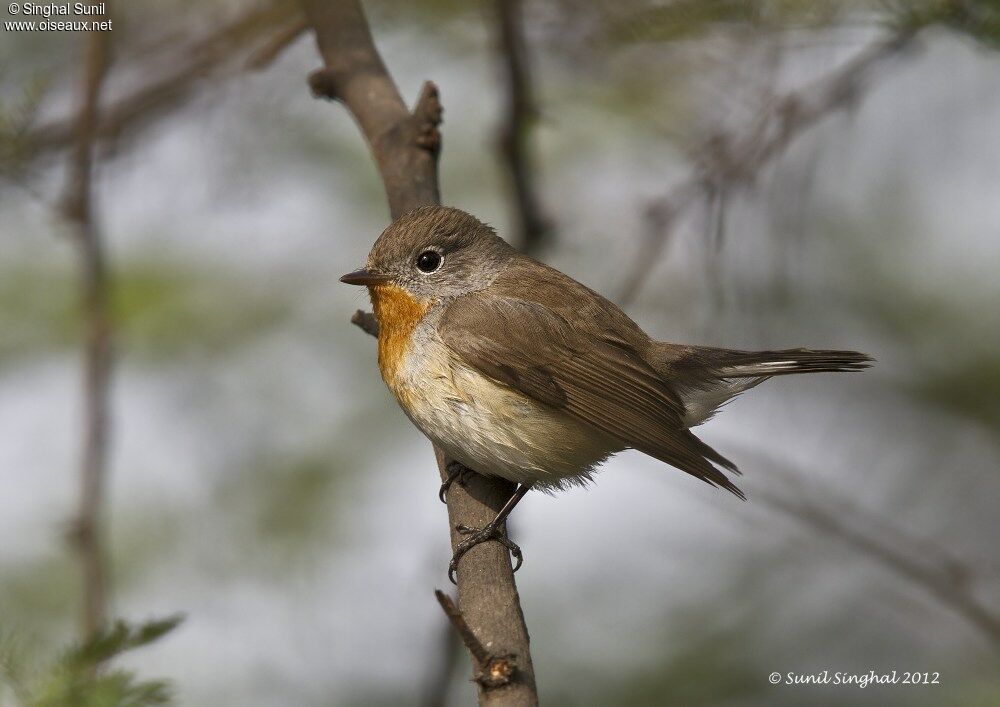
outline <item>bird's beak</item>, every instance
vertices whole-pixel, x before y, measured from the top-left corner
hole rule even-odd
[[[369,286],[385,283],[389,281],[389,276],[363,268],[344,275],[340,278],[341,282],[352,285]]]

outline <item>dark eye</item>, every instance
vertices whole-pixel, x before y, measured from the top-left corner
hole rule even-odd
[[[441,266],[442,260],[442,256],[437,252],[430,249],[419,254],[416,260],[416,265],[419,270],[425,273],[431,273],[437,270]]]

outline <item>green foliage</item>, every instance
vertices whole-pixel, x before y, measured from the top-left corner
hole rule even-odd
[[[179,615],[135,625],[120,620],[90,639],[67,650],[46,669],[29,681],[20,672],[24,670],[10,654],[5,657],[3,679],[11,688],[18,702],[27,707],[142,707],[167,704],[172,700],[168,684],[161,680],[141,680],[130,671],[109,667],[108,663],[123,654],[156,642],[174,629],[182,619]]]
[[[789,0],[679,0],[666,3],[631,3],[609,15],[606,25],[606,37],[612,45],[671,42],[696,39],[715,29],[750,29],[756,32],[808,29],[813,30],[857,23],[881,24],[899,30],[941,25],[970,36],[994,49],[1000,46],[1000,2],[992,0],[874,0],[855,2],[847,0],[825,0],[821,2],[797,2]]]
[[[1000,47],[1000,3],[996,0],[895,0],[888,3],[890,21],[899,26],[918,29],[927,26],[938,24],[971,37],[993,49]]]
[[[17,617],[18,621],[30,622],[34,632],[39,633],[51,628],[53,624],[60,624],[70,619],[70,612],[76,601],[76,569],[71,558],[62,552],[0,568],[3,578],[0,584],[0,616]]]
[[[211,272],[167,264],[127,263],[117,267],[113,273],[112,304],[119,343],[129,356],[156,359],[185,354],[215,355],[225,353],[281,320],[288,310],[288,302],[283,295],[259,290],[250,282],[226,273]],[[74,274],[64,269],[13,268],[0,275],[0,323],[5,333],[0,340],[0,360],[47,349],[67,349],[78,344],[81,334]]]
[[[116,273],[113,293],[115,318],[122,330],[122,338],[130,353],[155,358],[188,352],[211,354],[225,353],[280,320],[287,311],[287,303],[272,294],[258,291],[249,283],[221,273],[200,272],[151,264],[138,264]]]
[[[954,2],[955,10],[945,21],[953,29],[967,34],[991,49],[1000,49],[1000,2],[996,0],[970,0],[966,2]]]
[[[932,404],[981,423],[994,434],[1000,436],[1000,359],[995,354],[972,350],[971,355],[950,361],[947,366],[930,367],[914,380],[908,389],[915,395]]]
[[[612,25],[609,35],[611,42],[667,42],[694,38],[703,34],[719,23],[734,24],[755,24],[761,17],[761,3],[736,0],[682,0],[660,5],[640,7],[627,14]]]
[[[318,554],[329,552],[331,545],[340,540],[343,530],[338,509],[349,496],[348,492],[355,470],[363,468],[362,457],[350,449],[351,441],[336,437],[329,446],[296,454],[265,453],[235,474],[227,475],[216,489],[216,506],[226,518],[234,520],[232,548],[249,554],[252,559],[248,566],[262,568],[272,576],[279,577],[294,569],[310,565],[308,560]]]
[[[873,329],[894,343],[897,350],[904,352],[908,368],[895,372],[899,388],[923,402],[984,425],[993,435],[1000,436],[1000,358],[996,354],[1000,339],[1000,310],[995,285],[988,274],[976,276],[969,272],[963,279],[950,279],[945,286],[915,281],[893,255],[912,247],[905,239],[922,227],[899,215],[914,211],[906,198],[894,193],[888,186],[885,193],[880,195],[886,213],[861,223],[854,223],[840,215],[832,220],[830,236],[838,242],[844,262],[843,268],[853,270],[857,275],[851,294],[851,308],[862,316]],[[873,233],[881,234],[877,242],[869,236]]]
[[[662,650],[652,652],[658,658],[653,663],[623,671],[618,666],[612,671],[581,675],[573,682],[586,687],[587,698],[576,692],[550,695],[551,704],[572,704],[650,706],[666,704],[699,705],[744,704],[766,693],[768,687],[764,679],[769,671],[765,666],[757,664],[747,646],[753,645],[757,628],[745,619],[727,625],[715,617],[696,611],[672,628],[672,636],[666,636]]]

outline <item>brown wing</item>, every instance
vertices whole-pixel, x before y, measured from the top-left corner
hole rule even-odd
[[[585,330],[571,326],[565,318],[539,302],[497,294],[488,289],[456,300],[448,306],[437,328],[445,344],[466,363],[498,382],[516,389],[538,401],[563,410],[622,443],[668,463],[711,484],[720,486],[743,498],[742,493],[712,462],[736,473],[734,465],[682,427],[684,409],[677,395],[621,336],[595,336],[590,326]]]

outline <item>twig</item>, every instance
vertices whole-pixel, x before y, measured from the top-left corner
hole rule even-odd
[[[250,70],[261,70],[269,66],[292,44],[309,29],[309,24],[303,16],[295,19],[277,32],[262,46],[252,53],[246,62],[245,67]]]
[[[364,331],[372,336],[377,338],[379,334],[379,328],[377,320],[372,313],[357,310],[352,316],[350,321]]]
[[[465,619],[450,597],[440,590],[435,590],[435,595],[445,614],[464,644],[478,663],[479,669],[474,677],[475,681],[487,688],[501,687],[509,684],[516,670],[516,657],[512,655],[504,655],[500,656],[493,654],[486,649],[469,626]]]
[[[94,130],[95,140],[116,140],[125,129],[133,129],[143,122],[162,115],[168,110],[183,105],[197,84],[231,60],[237,51],[256,42],[275,24],[290,16],[294,6],[283,1],[257,7],[216,29],[192,44],[184,47],[171,59],[164,62],[168,70],[158,73],[151,69],[146,72],[150,77],[134,90],[101,109],[99,119]],[[74,120],[60,119],[29,130],[18,138],[17,154],[22,161],[38,158],[50,152],[70,146],[74,139]]]
[[[109,391],[112,363],[112,325],[108,292],[109,281],[100,233],[94,221],[93,206],[94,139],[98,118],[99,97],[110,60],[110,32],[93,31],[86,34],[81,82],[81,101],[76,126],[76,140],[69,168],[70,175],[64,205],[65,217],[73,223],[75,240],[79,249],[81,276],[81,296],[85,329],[84,368],[84,425],[82,454],[80,464],[81,494],[71,539],[79,555],[82,569],[83,612],[82,621],[85,640],[91,638],[104,627],[107,608],[107,571],[102,522],[109,430]]]
[[[522,0],[495,0],[499,39],[500,56],[506,87],[504,112],[499,134],[500,153],[506,168],[515,207],[519,246],[526,252],[537,252],[551,234],[552,222],[544,215],[536,189],[530,138],[531,125],[538,119],[538,110],[535,104],[524,29]]]
[[[710,137],[693,153],[694,167],[690,176],[671,190],[667,196],[655,201],[646,209],[670,214],[663,229],[649,228],[618,297],[619,302],[625,304],[633,300],[655,266],[667,242],[670,231],[688,210],[703,201],[705,192],[722,193],[727,186],[751,185],[762,168],[788,147],[797,137],[832,113],[846,109],[856,104],[868,79],[875,68],[886,60],[896,56],[911,44],[921,26],[910,24],[889,37],[876,41],[830,74],[799,90],[790,92],[772,102],[760,119],[743,135],[732,136],[717,134]]]
[[[440,133],[441,107],[436,87],[430,82],[425,83],[413,112],[408,111],[375,46],[362,9],[357,0],[300,0],[314,32],[325,67],[309,76],[313,93],[342,102],[355,119],[368,142],[382,179],[393,219],[420,205],[440,203],[436,161],[441,147]],[[496,543],[484,543],[472,549],[465,557],[458,578],[459,605],[466,620],[488,645],[512,655],[518,668],[508,683],[497,688],[479,683],[479,703],[485,705],[533,706],[538,703],[527,633],[507,549]],[[459,525],[482,527],[489,523],[513,492],[513,483],[476,474],[465,486],[452,487],[447,502],[453,549],[464,539],[455,528]],[[447,461],[440,449],[434,449],[442,481],[447,477]],[[354,316],[358,324],[366,318]]]
[[[788,493],[793,487],[802,485],[800,480],[804,475],[796,472],[780,461],[757,452],[747,451],[761,460],[761,466],[778,479],[782,492],[764,489],[758,491],[756,497],[765,504],[820,532],[826,537],[833,537],[921,588],[963,617],[971,625],[986,636],[996,648],[1000,649],[1000,617],[981,603],[972,591],[971,580],[975,574],[968,564],[926,541],[910,536],[900,528],[886,525],[884,521],[830,492],[808,492]]]
[[[438,628],[439,635],[434,653],[438,662],[429,667],[421,694],[420,703],[421,707],[441,707],[447,703],[448,692],[454,676],[459,668],[461,640],[448,622],[442,622]]]

